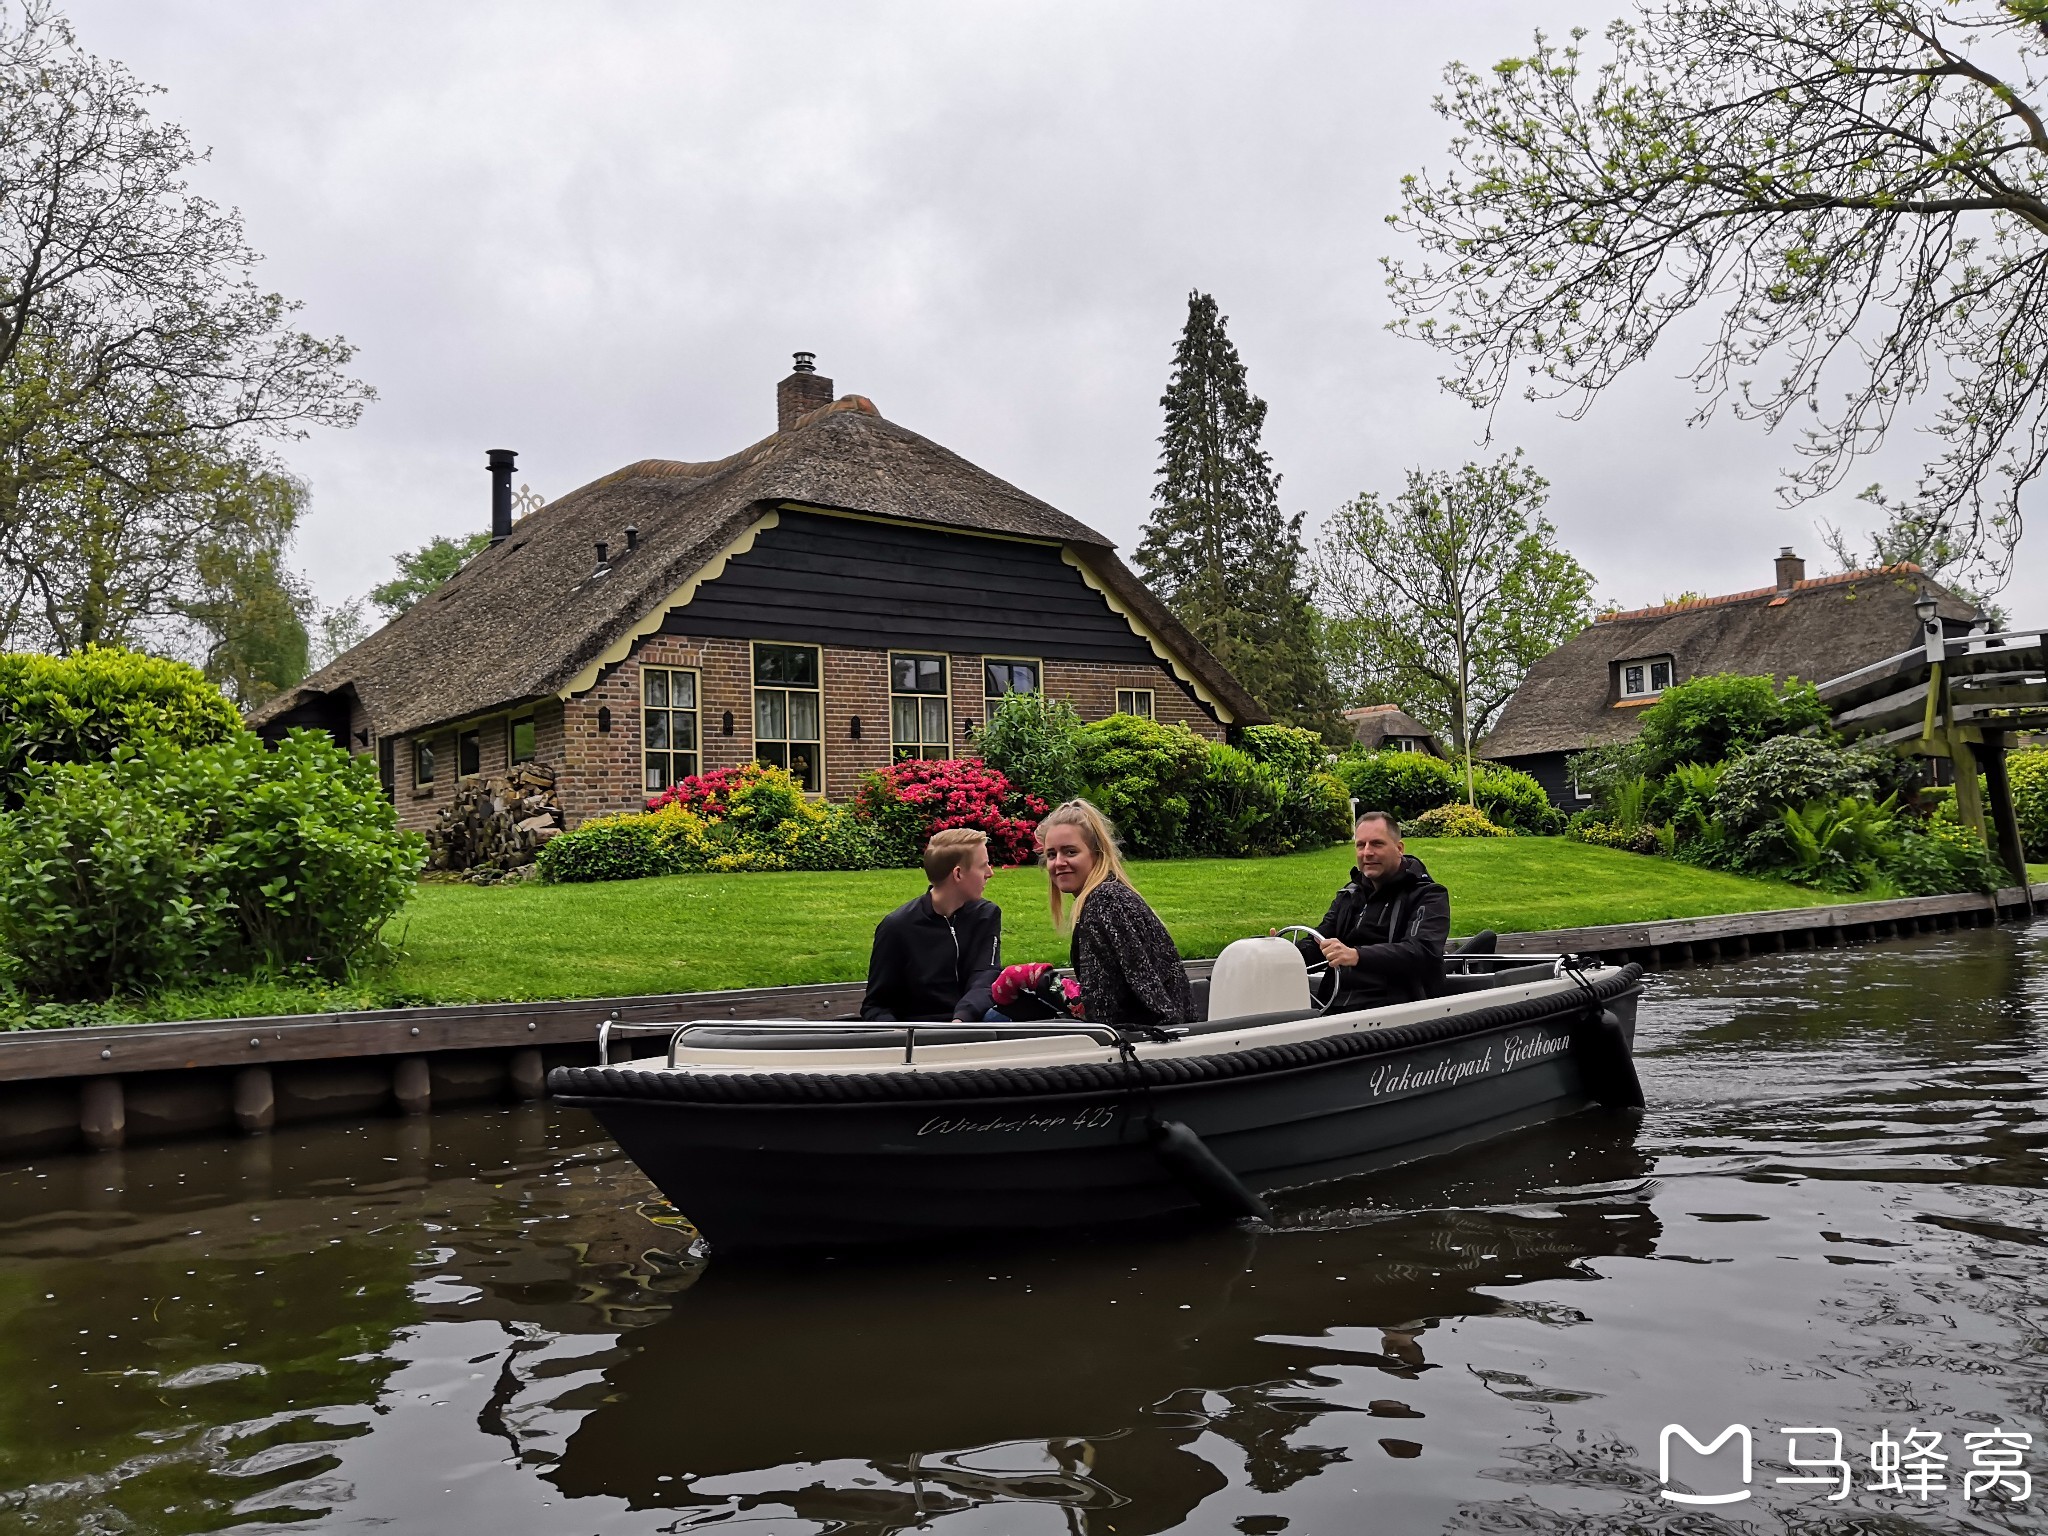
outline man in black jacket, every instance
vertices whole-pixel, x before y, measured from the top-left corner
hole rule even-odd
[[[985,833],[969,829],[947,829],[931,837],[922,860],[931,887],[926,894],[892,912],[877,926],[860,1018],[873,1021],[981,1021],[991,1007],[990,988],[1000,970],[1001,911],[982,895],[992,871]]]
[[[1449,892],[1431,878],[1421,861],[1406,854],[1397,822],[1388,812],[1368,811],[1359,817],[1353,832],[1357,866],[1318,926],[1322,945],[1304,939],[1298,944],[1310,965],[1327,960],[1338,989],[1331,1011],[1347,1011],[1424,998],[1441,991],[1445,948],[1450,928]]]

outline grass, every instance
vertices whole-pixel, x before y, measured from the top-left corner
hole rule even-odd
[[[424,886],[389,931],[404,953],[388,971],[334,986],[268,979],[165,991],[132,1002],[44,1011],[35,1023],[58,1024],[255,1016],[425,1004],[644,994],[861,979],[879,917],[924,889],[917,871],[696,875],[592,885]],[[1493,928],[1507,932],[1811,906],[1839,899],[1788,884],[1749,879],[1554,838],[1503,840],[1428,840],[1411,846],[1452,893],[1454,933]],[[1132,876],[1189,958],[1212,956],[1232,940],[1285,923],[1316,923],[1350,867],[1350,848],[1340,847],[1271,859],[1166,861],[1137,864]],[[1003,907],[1006,960],[1065,960],[1066,944],[1051,926],[1042,870],[999,870],[988,894]]]

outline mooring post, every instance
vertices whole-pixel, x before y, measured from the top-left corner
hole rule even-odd
[[[125,1098],[121,1079],[113,1076],[95,1076],[85,1079],[80,1090],[79,1129],[87,1145],[96,1150],[108,1150],[121,1147],[125,1137]]]
[[[424,1057],[413,1056],[399,1059],[395,1066],[393,1076],[393,1094],[400,1110],[407,1115],[426,1114],[431,1107],[431,1079],[427,1061]]]
[[[524,1048],[513,1052],[509,1064],[509,1079],[513,1095],[520,1100],[533,1100],[543,1097],[545,1092],[545,1070],[542,1054],[538,1048]]]

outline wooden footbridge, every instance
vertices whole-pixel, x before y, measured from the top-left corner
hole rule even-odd
[[[2048,730],[2048,631],[1989,632],[1987,627],[1949,636],[1932,600],[1915,605],[1923,633],[1922,645],[1819,685],[1819,695],[1831,710],[1835,727],[1847,736],[1888,746],[1901,753],[1950,761],[1959,817],[1986,841],[2025,891],[2025,852],[2006,767],[2007,746],[2015,735]]]

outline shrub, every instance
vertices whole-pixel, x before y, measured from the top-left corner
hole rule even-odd
[[[1348,836],[1348,790],[1329,771],[1329,752],[1319,733],[1296,727],[1272,725],[1250,727],[1241,732],[1241,750],[1256,762],[1276,770],[1282,778],[1282,801],[1263,848],[1242,850],[1281,853],[1326,846]]]
[[[2048,748],[2036,747],[2010,753],[2007,759],[2009,783],[2027,857],[2034,860],[2048,859]]]
[[[1187,851],[1193,794],[1208,760],[1208,744],[1181,725],[1165,725],[1128,715],[1116,715],[1084,727],[1078,737],[1081,767],[1089,796],[1119,829],[1128,852],[1147,857],[1169,857]]]
[[[1226,856],[1274,852],[1288,787],[1280,770],[1226,744],[1208,743],[1206,761],[1191,798],[1191,819],[1188,831],[1188,844],[1194,852]]]
[[[539,879],[551,883],[581,883],[641,878],[677,872],[682,866],[658,822],[660,814],[625,813],[591,819],[543,844],[535,859]]]
[[[1494,823],[1483,811],[1467,803],[1455,802],[1427,810],[1404,827],[1404,833],[1418,837],[1456,837],[1479,838],[1512,836],[1510,832]]]
[[[398,827],[395,807],[383,793],[372,757],[347,753],[322,731],[293,731],[273,748],[247,731],[196,753],[154,748],[151,761],[164,773],[165,797],[188,818],[203,852],[193,872],[194,889],[225,898],[231,929],[222,946],[230,969],[308,967],[333,977],[372,957],[382,927],[410,896],[425,856],[424,838]]]
[[[1028,863],[1035,855],[1035,824],[1049,809],[1037,795],[1016,793],[1006,776],[976,759],[954,760],[910,760],[870,773],[856,792],[855,813],[872,827],[877,843],[903,863],[915,862],[929,838],[944,829],[964,827],[987,833],[991,860],[1000,866]]]
[[[1771,677],[1728,673],[1693,679],[1666,689],[1656,704],[1644,709],[1639,740],[1646,758],[1639,770],[1658,779],[1682,762],[1710,763],[1721,761],[1774,737],[1827,728],[1830,717],[1813,684],[1790,680],[1780,689]]]
[[[106,762],[121,745],[142,748],[161,742],[186,749],[230,739],[243,731],[239,714],[221,691],[190,665],[116,648],[92,647],[66,658],[26,653],[0,653],[0,794],[9,808],[21,803],[27,770],[34,764]]]
[[[1592,813],[1582,812],[1570,819],[1565,836],[1569,839],[1595,846],[1614,848],[1637,854],[1652,854],[1663,851],[1658,826],[1647,823],[1625,826],[1602,820]]]
[[[1879,858],[1879,871],[1901,896],[1935,895],[1966,891],[1992,893],[2009,878],[1974,834],[1958,826],[1930,822],[1919,828],[1903,827],[1896,829],[1892,847]]]
[[[1241,733],[1239,748],[1253,760],[1274,768],[1289,780],[1304,779],[1325,769],[1329,753],[1318,732],[1301,728],[1275,724],[1247,727]]]
[[[1564,830],[1565,816],[1550,801],[1540,783],[1528,774],[1493,763],[1474,763],[1474,800],[1489,819],[1503,827],[1535,835],[1554,835]]]
[[[1339,759],[1334,770],[1361,812],[1383,809],[1405,823],[1435,807],[1463,797],[1462,777],[1452,764],[1425,753],[1393,750],[1348,753]]]
[[[1301,782],[1289,784],[1282,814],[1284,833],[1280,851],[1323,847],[1346,840],[1350,834],[1349,797],[1344,783],[1329,771],[1313,773]]]
[[[377,956],[381,928],[408,896],[425,855],[423,839],[400,828],[368,758],[351,758],[322,733],[294,732],[273,752],[247,733],[187,752],[161,741],[145,750],[121,746],[109,762],[47,765],[30,770],[21,807],[0,820],[0,933],[12,977],[28,994],[59,999],[101,998],[204,972],[312,969],[333,977]]]
[[[1898,759],[1888,752],[1813,738],[1786,736],[1769,739],[1726,763],[1713,789],[1713,811],[1733,832],[1748,833],[1777,818],[1783,808],[1802,805],[1814,799],[1850,795],[1878,799],[1896,787]]]
[[[1841,892],[1859,891],[1879,875],[1878,860],[1893,848],[1894,797],[1878,803],[1846,795],[1831,799],[1816,799],[1797,807],[1782,807],[1778,816],[1786,831],[1792,857],[1782,865],[1786,877],[1803,884]]]
[[[1070,704],[1035,693],[1014,693],[1003,696],[974,740],[981,762],[1004,776],[1013,788],[1055,805],[1080,795],[1083,784],[1079,743],[1082,721]]]

